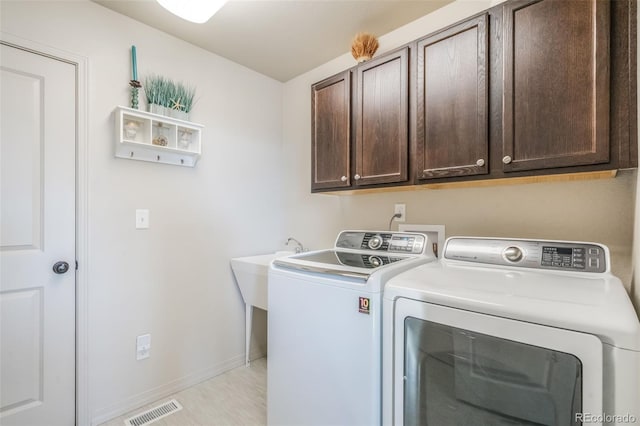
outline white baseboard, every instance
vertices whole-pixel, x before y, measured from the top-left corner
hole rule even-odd
[[[93,413],[90,425],[95,426],[105,422],[148,404],[178,392],[233,369],[245,364],[244,353],[226,361],[192,374],[183,377],[149,390],[130,397],[108,407],[100,409]]]

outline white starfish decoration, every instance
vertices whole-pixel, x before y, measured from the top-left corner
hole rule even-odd
[[[173,104],[171,108],[175,110],[177,110],[182,111],[185,105],[181,104],[181,98],[178,98],[178,100],[171,99],[171,100]]]

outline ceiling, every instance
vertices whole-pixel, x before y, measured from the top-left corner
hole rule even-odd
[[[349,51],[352,38],[358,32],[367,31],[379,37],[447,4],[453,0],[278,0],[231,0],[205,24],[194,24],[172,15],[153,0],[91,0],[106,7],[280,81],[286,81]]]

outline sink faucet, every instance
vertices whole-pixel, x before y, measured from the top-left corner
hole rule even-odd
[[[295,247],[295,251],[296,253],[300,253],[304,251],[304,248],[302,244],[296,239],[292,237],[289,237],[286,242],[285,245],[290,245],[288,244],[292,241],[296,243],[297,245],[297,247]]]

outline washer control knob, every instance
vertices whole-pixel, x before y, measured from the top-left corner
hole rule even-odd
[[[382,261],[380,257],[376,256],[370,256],[368,260],[369,260],[369,262],[373,267],[377,267],[381,266],[383,262]]]
[[[383,242],[382,236],[378,235],[374,235],[369,239],[368,243],[368,247],[373,250],[377,250],[378,249],[382,246]]]
[[[503,163],[506,164],[510,164],[512,162],[512,158],[509,156],[504,156],[502,160]]]
[[[513,246],[509,246],[511,247],[506,248],[503,253],[504,258],[509,261],[514,263],[520,261],[523,257],[523,253],[521,249],[517,247]]]

